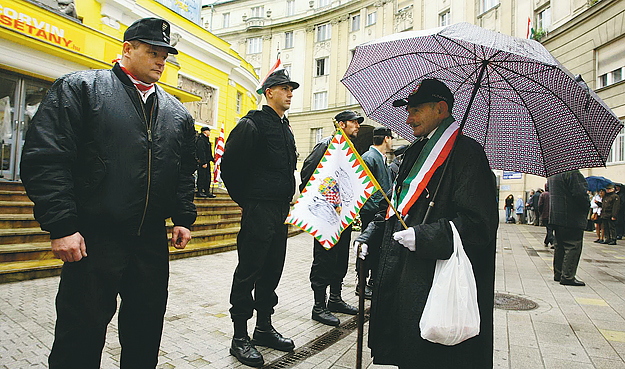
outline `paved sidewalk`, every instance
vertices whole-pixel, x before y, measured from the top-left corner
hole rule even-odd
[[[578,278],[587,282],[587,287],[566,287],[554,282],[551,269],[552,251],[543,247],[544,227],[501,223],[499,231],[497,259],[496,291],[524,297],[538,303],[538,308],[531,311],[495,310],[495,368],[625,368],[625,241],[619,241],[620,245],[610,246],[593,243],[594,235],[586,231]],[[170,293],[158,368],[246,368],[229,355],[228,350],[232,333],[228,300],[233,271],[236,265],[236,251],[171,261]],[[0,285],[0,368],[44,368],[53,338],[55,312],[53,303],[59,279],[55,277]],[[289,239],[285,270],[278,291],[280,301],[273,319],[275,327],[282,333],[293,338],[298,348],[332,329],[311,320],[312,294],[308,278],[312,256],[312,238],[305,233]],[[327,349],[297,364],[296,368],[355,368],[356,331]],[[117,368],[120,351],[117,335],[117,317],[110,324],[101,368]],[[350,304],[358,304],[354,292],[355,274],[352,267],[345,280],[344,297]],[[270,349],[260,348],[267,363],[279,358],[283,353]],[[370,353],[365,349],[363,367],[382,368],[371,364]],[[254,320],[250,320],[248,331],[252,332]],[[352,317],[339,315],[343,321]]]

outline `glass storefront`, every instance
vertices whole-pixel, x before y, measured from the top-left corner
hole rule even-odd
[[[20,179],[19,172],[21,153],[27,129],[42,100],[52,83],[0,70],[0,141],[1,145],[0,154],[0,180],[16,181]]]

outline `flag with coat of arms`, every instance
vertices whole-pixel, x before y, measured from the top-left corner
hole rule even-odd
[[[362,207],[367,200],[380,186],[342,129],[339,128],[331,140],[325,153],[286,219],[285,223],[294,225],[309,233],[319,241],[325,249],[331,249],[338,241],[341,234],[354,220]]]

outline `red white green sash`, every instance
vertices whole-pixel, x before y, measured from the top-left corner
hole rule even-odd
[[[452,149],[459,132],[459,126],[451,117],[444,120],[433,135],[424,146],[413,166],[410,172],[401,185],[401,190],[398,195],[394,186],[392,201],[397,210],[402,216],[406,216],[410,208],[417,200],[427,185],[435,171],[444,163]],[[390,206],[387,212],[386,219],[390,218],[394,213]]]

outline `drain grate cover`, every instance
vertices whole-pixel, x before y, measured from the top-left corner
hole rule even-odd
[[[283,356],[266,365],[262,368],[283,369],[290,368],[298,364],[308,358],[322,351],[351,333],[357,329],[358,323],[357,316],[354,317],[320,336],[305,345],[300,347],[294,351]],[[369,309],[365,309],[365,314],[364,321],[367,322],[369,318]]]
[[[499,293],[495,293],[494,298],[494,307],[498,309],[507,310],[525,311],[530,310],[536,309],[538,306],[538,304],[528,299],[518,296],[507,294]]]

